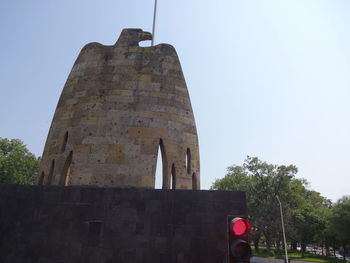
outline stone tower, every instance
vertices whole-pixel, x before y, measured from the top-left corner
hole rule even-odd
[[[162,44],[151,47],[140,47],[138,42],[152,39],[151,34],[138,29],[124,29],[115,45],[105,46],[98,43],[90,43],[82,49],[70,73],[59,100],[47,138],[40,166],[38,183],[42,185],[89,185],[111,187],[141,187],[154,188],[157,157],[159,148],[162,156],[163,176],[162,181],[163,189],[200,189],[199,147],[194,117],[187,88],[177,53],[172,45]]]

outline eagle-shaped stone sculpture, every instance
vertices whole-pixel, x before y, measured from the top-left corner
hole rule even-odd
[[[157,157],[159,148],[162,156],[163,176],[162,184],[164,189],[200,189],[199,145],[194,117],[186,84],[178,56],[173,46],[166,44],[161,44],[150,47],[140,47],[138,42],[152,39],[152,35],[139,29],[124,29],[115,45],[105,46],[98,43],[87,44],[81,51],[70,73],[59,100],[47,138],[39,170],[38,185],[88,185],[110,187],[141,187],[154,188]]]

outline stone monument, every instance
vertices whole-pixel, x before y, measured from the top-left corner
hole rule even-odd
[[[200,190],[199,152],[197,132],[188,92],[177,54],[172,46],[164,44],[148,47],[139,47],[138,42],[151,39],[151,35],[139,29],[124,29],[116,44],[111,47],[92,42],[82,49],[65,84],[54,115],[39,169],[38,185],[0,185],[0,263],[77,263],[217,263],[228,262],[229,253],[228,234],[230,216],[247,218],[245,193],[236,191],[190,191],[181,189]],[[157,157],[159,153],[162,157],[163,173],[162,190],[154,189]]]
[[[139,29],[124,29],[115,45],[105,46],[98,43],[87,44],[81,51],[69,75],[59,100],[47,138],[39,170],[38,185],[90,185],[104,187],[137,187],[154,188],[157,157],[160,148],[162,158],[162,189],[200,189],[200,172],[198,139],[195,122],[188,91],[178,56],[173,46],[166,44],[161,44],[150,47],[140,47],[138,42],[152,39],[152,35]]]

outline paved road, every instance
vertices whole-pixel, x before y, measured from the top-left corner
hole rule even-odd
[[[283,263],[286,262],[282,259],[276,259],[264,258],[256,257],[252,257],[250,261],[252,263]],[[311,262],[305,261],[296,261],[292,260],[289,262],[294,263],[309,263]]]
[[[266,258],[256,257],[252,257],[250,261],[252,263],[283,263],[286,261],[282,259],[274,259]],[[290,260],[291,263],[311,263],[308,261],[298,261]],[[348,258],[345,259],[348,261],[350,261],[350,259]]]

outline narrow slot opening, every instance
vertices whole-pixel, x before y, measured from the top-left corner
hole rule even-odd
[[[44,174],[43,170],[39,178],[38,185],[43,185],[44,180],[45,176],[45,172]]]
[[[62,145],[61,150],[63,153],[65,151],[68,139],[68,130],[65,134]]]
[[[162,187],[163,169],[163,157],[161,152],[160,145],[158,146],[157,155],[156,165],[155,182],[155,189],[161,189]]]
[[[71,151],[67,158],[63,167],[62,173],[61,184],[61,185],[68,186],[70,183],[71,179],[70,174],[71,176],[71,167],[73,152]]]
[[[156,189],[160,189],[160,188],[164,189],[168,189],[169,188],[167,183],[168,179],[168,165],[166,153],[164,143],[162,139],[160,139],[158,148],[157,153],[156,165],[155,178],[155,182],[154,184]]]
[[[55,165],[55,160],[52,160],[52,161],[48,177],[48,180],[47,185],[51,185],[53,178],[54,171]]]
[[[171,189],[175,190],[176,188],[176,169],[174,164],[172,164],[171,175]]]
[[[191,175],[191,153],[190,148],[187,148],[186,155],[186,170],[188,175]]]
[[[192,189],[194,190],[198,190],[197,187],[197,178],[196,173],[193,173],[192,176]]]

